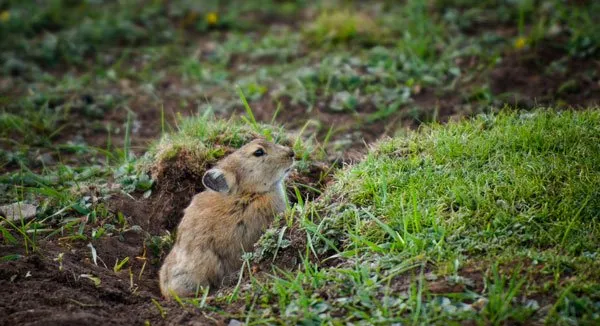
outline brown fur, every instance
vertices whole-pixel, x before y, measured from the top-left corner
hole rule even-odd
[[[219,162],[216,167],[206,172],[203,181],[208,190],[198,194],[194,197],[178,227],[176,243],[164,262],[159,274],[161,293],[168,298],[172,291],[179,296],[193,296],[201,286],[219,287],[225,277],[238,270],[242,264],[241,253],[253,251],[253,246],[272,221],[275,215],[285,211],[285,195],[283,189],[283,181],[293,163],[293,151],[289,148],[262,140],[254,140]],[[257,157],[254,153],[261,148],[265,154]]]

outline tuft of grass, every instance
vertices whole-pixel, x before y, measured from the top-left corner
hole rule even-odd
[[[321,151],[311,140],[305,141],[289,136],[282,128],[257,122],[253,117],[251,109],[245,101],[246,109],[248,113],[249,119],[233,119],[225,120],[216,118],[210,110],[201,115],[180,120],[177,132],[165,134],[161,139],[152,145],[146,154],[138,163],[141,170],[151,171],[155,177],[165,163],[178,157],[184,157],[186,164],[186,169],[199,174],[203,172],[207,164],[213,163],[224,156],[230,151],[240,147],[255,138],[267,138],[274,142],[292,146],[300,159],[297,165],[299,169],[307,168],[310,160],[320,155]]]
[[[373,44],[383,37],[384,31],[382,27],[375,22],[372,18],[365,14],[345,9],[347,10],[340,10],[324,11],[311,23],[305,28],[304,32],[307,39],[312,42],[317,44],[330,43],[346,43],[351,41],[355,41]]]
[[[497,264],[492,267],[492,279],[486,282],[488,299],[483,312],[490,324],[496,325],[500,325],[505,321],[511,319],[523,322],[531,315],[532,311],[524,307],[513,307],[513,303],[521,290],[526,280],[518,276],[518,267],[513,274],[508,276],[499,275]]]
[[[398,49],[413,60],[421,64],[424,62],[431,64],[441,59],[437,49],[441,47],[449,48],[444,51],[443,55],[447,55],[448,50],[451,49],[449,42],[443,38],[446,36],[444,33],[446,26],[432,15],[428,11],[427,2],[420,0],[408,0],[403,10],[402,15],[404,18],[397,27],[402,34],[398,44]]]

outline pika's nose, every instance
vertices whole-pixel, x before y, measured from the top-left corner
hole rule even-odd
[[[292,158],[296,157],[295,156],[295,153],[291,148],[288,153],[288,156]]]

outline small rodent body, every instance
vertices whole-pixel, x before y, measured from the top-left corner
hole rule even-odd
[[[159,273],[160,288],[163,295],[169,298],[173,293],[182,297],[194,296],[201,286],[208,286],[212,289],[219,287],[225,277],[239,270],[242,264],[241,253],[252,251],[254,244],[273,220],[274,216],[285,210],[286,202],[283,182],[294,161],[294,152],[289,148],[259,139],[245,145],[218,163],[216,167],[207,171],[202,180],[207,190],[196,195],[186,209],[177,230],[177,238],[174,246],[166,258]]]

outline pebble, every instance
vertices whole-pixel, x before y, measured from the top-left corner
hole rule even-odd
[[[10,220],[16,221],[21,219],[30,219],[35,217],[37,209],[36,205],[29,204],[22,202],[17,202],[12,204],[0,206],[0,215]]]
[[[240,326],[244,325],[243,323],[238,320],[234,319],[233,319],[229,321],[228,326]]]

